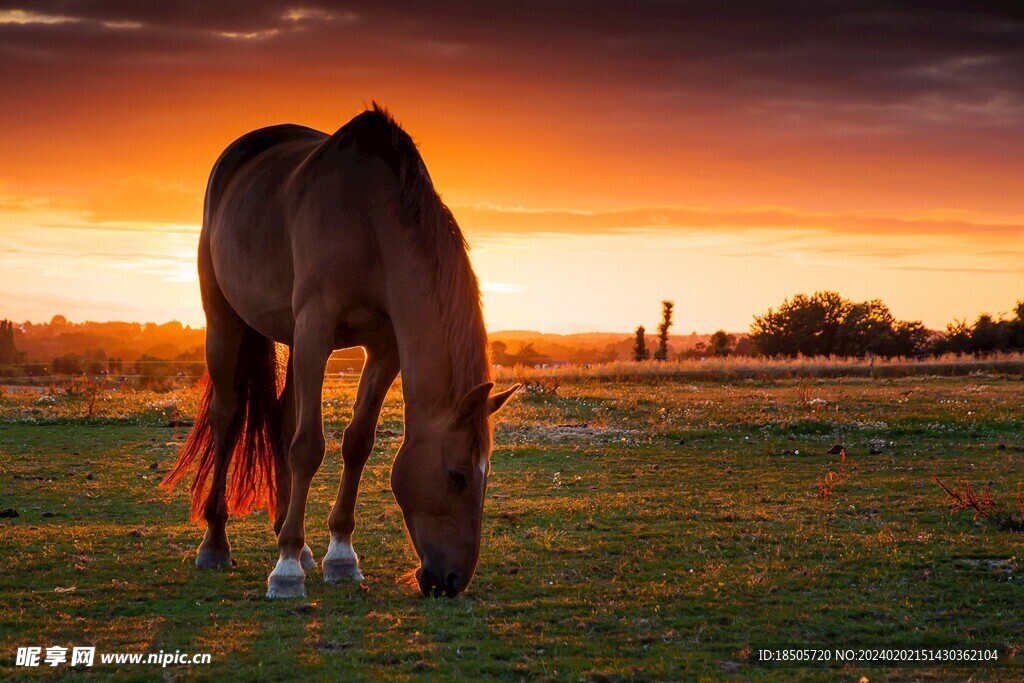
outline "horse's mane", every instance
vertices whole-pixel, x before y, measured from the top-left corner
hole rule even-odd
[[[445,336],[452,376],[450,400],[455,403],[468,391],[491,377],[486,330],[482,314],[479,285],[468,258],[468,245],[453,215],[437,193],[414,141],[401,127],[386,109],[374,102],[371,107],[356,117],[346,127],[358,122],[388,131],[392,158],[386,158],[398,177],[401,188],[401,217],[406,225],[417,227],[412,239],[433,264],[435,297],[440,309],[440,320]],[[486,413],[479,427],[489,429]]]

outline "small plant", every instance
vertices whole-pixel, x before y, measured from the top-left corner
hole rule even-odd
[[[829,469],[823,477],[821,482],[818,483],[819,499],[822,505],[823,512],[827,512],[833,489],[839,481],[840,477],[834,472]]]
[[[809,413],[816,414],[829,405],[829,401],[823,398],[813,396],[813,392],[809,375],[804,375],[800,379],[796,389],[797,391],[797,401],[799,406],[807,410]]]
[[[182,418],[182,414],[179,406],[176,403],[169,415],[169,420],[167,424],[172,428],[172,441],[179,441],[179,430],[183,425]]]
[[[845,476],[845,465],[847,453],[845,447],[838,444],[831,449],[830,448],[829,454],[838,454],[840,457],[840,461],[838,471],[839,476],[841,477]]]
[[[812,395],[809,378],[805,376],[806,377],[801,378],[799,385],[797,387],[797,394],[798,402],[802,405],[808,405],[812,398]]]
[[[85,399],[86,403],[85,410],[85,417],[90,418],[94,417],[97,401],[103,387],[102,383],[90,379],[86,377],[76,378],[68,382],[62,387],[64,395],[70,399]]]
[[[561,378],[557,376],[543,376],[531,378],[524,371],[517,374],[519,383],[523,385],[523,389],[527,395],[545,397],[557,396],[557,392],[561,384]]]
[[[836,445],[829,452],[829,454],[838,454],[840,458],[839,466],[837,471],[828,470],[818,484],[818,496],[824,513],[828,513],[828,506],[831,499],[834,488],[845,480],[846,476],[845,470],[846,450],[844,446]]]
[[[983,518],[999,528],[1016,532],[1024,531],[1024,498],[1022,498],[1022,485],[1018,482],[1015,509],[1011,509],[1008,505],[998,500],[986,484],[979,493],[975,491],[970,481],[958,478],[953,486],[946,485],[935,473],[933,477],[935,482],[952,501],[951,513],[955,513],[964,510],[973,510],[975,519]]]
[[[97,384],[92,391],[88,394],[88,399],[86,412],[86,416],[89,420],[94,416],[97,399],[99,395],[99,387]]]

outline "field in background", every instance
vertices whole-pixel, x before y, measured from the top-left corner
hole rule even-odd
[[[848,679],[966,679],[972,671],[937,667],[906,669],[785,670],[751,667],[746,658],[758,644],[952,645],[998,643],[1015,653],[1024,643],[1021,537],[950,511],[932,476],[968,478],[1012,502],[1024,472],[1024,381],[1020,376],[978,373],[965,377],[753,379],[712,382],[649,377],[627,382],[560,375],[560,382],[517,397],[498,419],[479,573],[468,593],[454,600],[423,599],[397,579],[416,561],[388,486],[389,465],[402,436],[400,386],[391,393],[360,497],[356,539],[367,578],[363,585],[324,586],[318,571],[308,574],[308,600],[276,603],[263,599],[266,576],[276,560],[276,546],[264,513],[230,522],[237,568],[202,574],[191,563],[201,533],[188,523],[185,492],[164,493],[155,487],[175,458],[195,405],[195,390],[10,393],[0,397],[0,508],[16,509],[18,517],[0,519],[0,602],[0,678],[26,674],[12,665],[17,646],[94,645],[102,652],[211,652],[211,666],[121,666],[119,673],[146,681],[158,676],[279,680],[287,676],[414,679],[680,680]],[[327,549],[326,517],[335,496],[340,468],[339,442],[355,393],[349,381],[331,381],[325,401],[330,451],[312,491],[306,534],[318,559]],[[977,670],[984,680],[1020,680],[1016,663]],[[52,673],[78,679],[65,665]],[[828,453],[840,443],[848,455]]]
[[[918,376],[964,376],[974,374],[1024,375],[1024,352],[1007,352],[977,357],[965,354],[946,354],[934,357],[914,358],[801,357],[791,358],[768,358],[748,356],[713,357],[667,361],[616,361],[604,363],[566,363],[539,365],[494,366],[495,380],[511,382],[578,380],[629,381],[656,378],[696,381],[721,381],[725,380],[862,377],[875,379]],[[104,391],[124,394],[139,388],[151,388],[162,392],[187,390],[204,370],[205,361],[191,361],[189,373],[156,377],[134,374],[94,375],[54,375],[10,377],[0,378],[0,396],[28,389],[56,394]],[[331,360],[326,375],[328,387],[351,387],[358,383],[362,350],[357,347],[338,352],[339,358]],[[157,365],[174,365],[171,361],[144,361]],[[283,358],[285,347],[279,347]]]
[[[980,373],[1024,375],[1024,352],[993,353],[981,358],[958,353],[918,359],[897,357],[890,358],[824,357],[770,358],[747,356],[733,356],[667,361],[620,361],[597,364],[568,364],[549,367],[499,367],[494,374],[498,380],[546,379],[627,381],[636,379],[659,378],[702,380],[777,379],[809,377],[822,378],[854,377],[883,378],[918,376],[959,376]]]

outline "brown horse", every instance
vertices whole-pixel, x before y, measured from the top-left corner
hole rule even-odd
[[[479,290],[457,222],[437,194],[412,138],[376,103],[331,135],[291,124],[252,131],[229,146],[214,165],[208,185],[197,261],[206,320],[209,381],[195,424],[165,486],[173,486],[189,469],[197,470],[191,486],[193,519],[204,519],[208,526],[195,563],[204,568],[231,566],[230,549],[225,530],[227,518],[266,505],[274,520],[281,556],[268,579],[268,598],[305,596],[304,571],[317,567],[304,537],[304,515],[310,484],[325,455],[321,387],[332,350],[361,345],[367,353],[351,420],[342,437],[343,471],[339,493],[328,521],[332,541],[322,563],[325,582],[363,578],[352,545],[355,503],[362,470],[373,447],[377,422],[386,393],[401,369],[405,411],[405,437],[393,465],[391,485],[421,564],[415,575],[423,594],[454,596],[470,584],[479,558],[482,512],[491,446],[491,416],[518,387],[493,395]],[[283,390],[279,390],[275,342],[289,347]]]

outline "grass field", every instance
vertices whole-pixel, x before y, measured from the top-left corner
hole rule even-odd
[[[173,460],[186,429],[166,424],[193,411],[195,396],[189,389],[167,394],[126,391],[100,395],[11,393],[0,398],[0,507],[17,509],[18,517],[0,519],[0,677],[82,676],[65,665],[47,670],[14,667],[17,646],[95,645],[99,652],[210,652],[214,661],[206,666],[96,665],[86,671],[141,679],[191,677],[225,680],[337,679],[768,680],[964,680],[1020,680],[1016,651],[1024,645],[1024,586],[1022,538],[962,512],[954,516],[932,476],[986,483],[1014,505],[1017,481],[1024,480],[1024,380],[1018,376],[979,375],[955,378],[752,380],[714,383],[563,381],[555,395],[521,395],[499,416],[484,527],[484,549],[477,577],[467,593],[454,600],[424,599],[397,579],[416,562],[388,486],[391,459],[402,437],[400,393],[392,391],[360,496],[355,543],[367,578],[362,585],[326,586],[310,572],[307,601],[268,601],[262,595],[277,549],[264,513],[229,523],[237,568],[201,574],[192,563],[201,532],[188,523],[184,491],[167,494],[155,487]],[[939,645],[1002,644],[1003,663],[981,668],[762,668],[747,662],[750,647],[781,644]],[[354,396],[351,384],[334,384],[324,401],[330,439],[328,458],[314,483],[306,535],[318,559],[327,549],[326,517],[340,476],[339,440]],[[824,502],[819,487],[831,471],[834,486]],[[847,447],[845,463],[830,453],[834,443]]]

